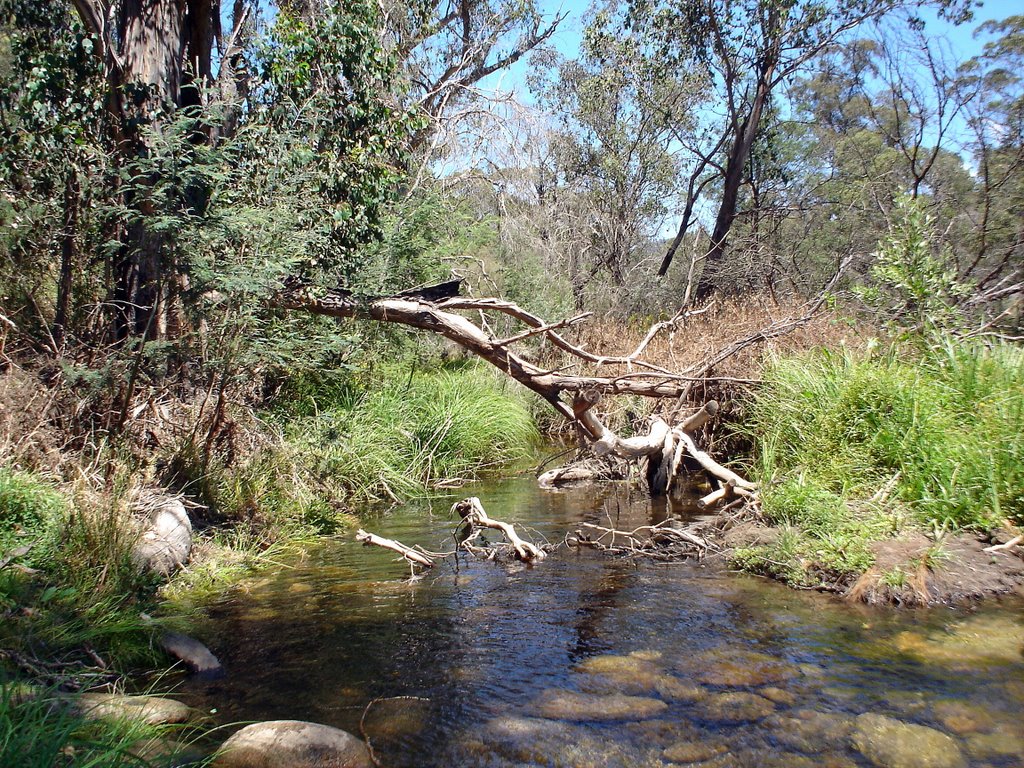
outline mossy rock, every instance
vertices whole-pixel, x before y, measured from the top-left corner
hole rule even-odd
[[[866,713],[857,717],[852,738],[853,746],[874,765],[880,768],[966,768],[967,763],[956,741],[950,736],[932,728],[903,722],[884,715]]]

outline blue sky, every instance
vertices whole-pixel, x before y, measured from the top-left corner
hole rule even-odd
[[[989,38],[985,36],[975,37],[973,32],[983,22],[989,20],[1000,20],[1012,15],[1024,13],[1024,4],[1019,0],[987,0],[981,7],[975,10],[974,20],[958,27],[938,18],[932,9],[925,9],[922,13],[928,34],[946,38],[958,60],[965,60],[981,53],[984,44]],[[546,19],[551,19],[562,13],[569,14],[552,38],[551,43],[559,52],[568,57],[574,56],[578,50],[587,10],[591,4],[589,0],[540,0],[539,5]],[[506,92],[513,91],[523,103],[532,103],[525,81],[529,65],[527,56],[506,72],[493,76],[483,85]]]

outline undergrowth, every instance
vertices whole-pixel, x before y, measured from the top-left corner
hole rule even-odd
[[[154,764],[145,756],[145,745],[163,743],[167,738],[181,735],[181,726],[152,726],[139,720],[88,719],[76,713],[73,706],[74,696],[50,690],[30,691],[20,683],[0,681],[0,765],[21,768],[53,768],[57,766],[74,766],[78,768],[116,768],[134,766],[141,768]]]
[[[872,564],[871,543],[913,526],[934,534],[961,529],[989,530],[1007,520],[1024,521],[1024,351],[1009,344],[985,344],[938,335],[872,352],[825,351],[772,361],[765,372],[765,383],[752,404],[747,429],[756,447],[752,473],[763,486],[763,509],[767,521],[782,528],[778,540],[771,545],[740,550],[736,555],[738,565],[798,583],[816,582],[823,573],[839,577],[862,572]]]
[[[284,426],[286,443],[294,458],[327,491],[354,504],[387,499],[396,500],[425,495],[434,485],[465,481],[528,458],[538,437],[527,399],[513,384],[474,364],[425,372],[390,370],[372,385],[358,390],[337,390],[335,399],[317,402],[316,411],[290,419]]]

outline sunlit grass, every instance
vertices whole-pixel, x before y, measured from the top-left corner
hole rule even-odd
[[[756,446],[752,472],[765,489],[763,503],[766,520],[798,532],[797,540],[769,551],[740,553],[748,567],[760,556],[768,570],[794,570],[793,562],[804,563],[788,577],[817,568],[838,573],[856,573],[871,564],[867,545],[910,524],[931,531],[992,528],[1006,519],[1024,520],[1024,351],[1007,344],[988,345],[938,336],[927,344],[905,345],[872,354],[830,350],[774,361],[765,372],[765,385],[754,401],[746,427]]]

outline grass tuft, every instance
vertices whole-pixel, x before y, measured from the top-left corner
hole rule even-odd
[[[752,471],[765,488],[763,507],[768,522],[789,526],[794,535],[777,545],[739,553],[740,565],[756,571],[784,570],[787,581],[807,582],[816,569],[842,574],[858,573],[871,564],[869,542],[889,536],[909,524],[929,530],[990,529],[1008,520],[1024,521],[1024,350],[1005,344],[987,345],[939,336],[927,344],[896,346],[882,353],[818,352],[774,361],[765,372],[765,385],[756,398],[746,427],[756,446]],[[754,567],[757,559],[782,566]]]

